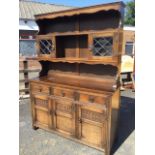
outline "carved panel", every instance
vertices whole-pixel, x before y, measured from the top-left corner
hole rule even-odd
[[[63,112],[71,114],[70,113],[72,112],[72,108],[71,105],[59,103],[56,103],[56,109]]]
[[[47,107],[48,103],[48,101],[46,100],[44,100],[36,98],[35,101],[36,105]]]
[[[104,113],[99,113],[97,112],[84,109],[83,108],[81,112],[82,118],[88,119],[93,121],[102,123],[105,119],[105,113],[103,112]]]

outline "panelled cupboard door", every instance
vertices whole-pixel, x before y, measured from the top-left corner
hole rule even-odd
[[[67,100],[60,98],[56,98],[58,99],[53,99],[53,107],[55,112],[54,117],[54,129],[60,132],[70,136],[75,137],[75,104],[73,104],[73,102],[69,100]]]
[[[51,128],[52,126],[52,120],[50,114],[50,109],[52,108],[50,102],[48,95],[36,94],[38,95],[33,95],[32,97],[33,101],[32,106],[33,106],[32,110],[33,108],[33,124],[34,124],[38,126],[42,126],[46,128]]]
[[[113,56],[119,54],[118,51],[118,47],[117,47],[119,39],[118,41],[118,39],[119,33],[115,32],[116,33],[112,32],[104,32],[106,33],[94,34],[90,34],[89,37],[89,48],[92,52],[92,57],[94,58],[98,58],[106,56]]]
[[[104,109],[98,109],[93,106],[92,107],[90,106],[79,105],[78,108],[78,138],[83,141],[90,145],[97,147],[104,148],[104,147],[106,143],[106,133],[107,129],[106,124],[106,118]]]

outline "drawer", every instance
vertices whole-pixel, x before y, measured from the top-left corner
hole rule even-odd
[[[93,103],[91,104],[95,103],[100,104],[105,104],[106,99],[104,95],[100,94],[99,96],[99,94],[89,93],[80,92],[79,99],[79,101],[89,103]]]
[[[44,93],[49,95],[50,93],[50,87],[46,85],[37,84],[33,84],[32,83],[31,88],[32,93]]]
[[[75,93],[74,90],[70,89],[60,88],[54,88],[54,95],[56,96],[65,97],[73,99],[75,97]]]

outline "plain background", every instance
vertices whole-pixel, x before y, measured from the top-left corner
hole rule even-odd
[[[151,155],[155,154],[155,1],[151,0],[143,1],[136,0],[136,44],[135,48],[136,52],[136,151],[135,155]],[[18,50],[19,44],[18,32],[19,18],[19,7],[18,0],[9,1],[1,1],[0,8],[0,125],[0,155],[18,155],[19,153],[19,92],[19,54]]]

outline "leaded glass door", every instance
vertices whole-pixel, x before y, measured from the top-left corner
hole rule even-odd
[[[49,37],[37,36],[37,40],[36,38],[37,44],[37,52],[39,56],[44,56],[48,57],[47,56],[51,57],[55,57],[56,54],[54,53],[56,52],[55,45],[55,38],[53,37]]]
[[[98,34],[93,34],[89,35],[89,48],[92,52],[92,57],[98,58],[101,57],[109,56],[113,56],[118,54],[118,33],[109,33],[111,32],[107,33],[108,32],[104,33]]]

